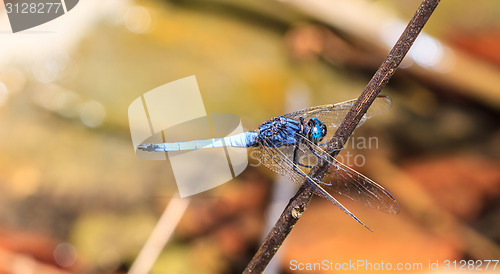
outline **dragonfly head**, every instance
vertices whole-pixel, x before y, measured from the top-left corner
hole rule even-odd
[[[325,137],[327,133],[327,129],[326,125],[322,123],[319,119],[315,118],[311,118],[308,122],[308,125],[310,129],[309,134],[308,133],[309,140],[316,144],[317,144]]]

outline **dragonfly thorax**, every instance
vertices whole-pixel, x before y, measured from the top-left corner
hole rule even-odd
[[[293,120],[295,119],[285,118],[280,116],[266,122],[261,125],[258,132],[260,142],[267,146],[272,145],[279,147],[284,146],[292,146],[302,142],[299,136],[303,136],[316,145],[327,135],[327,127],[318,118],[312,118],[305,124],[303,118],[299,121]],[[264,138],[267,142],[261,142]],[[260,143],[256,139],[255,144]]]
[[[304,134],[308,127],[304,125],[295,120],[279,116],[262,124],[259,128],[258,132],[259,140],[259,144],[266,146],[274,146],[278,147],[287,146],[291,146],[295,145],[300,142],[300,135],[307,136]]]

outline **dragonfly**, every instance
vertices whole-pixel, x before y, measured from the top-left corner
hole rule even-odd
[[[350,109],[356,100],[351,100],[340,103],[318,106],[307,108],[273,118],[263,123],[255,130],[221,138],[168,143],[147,143],[136,146],[140,150],[154,152],[175,151],[224,147],[253,148],[251,155],[267,167],[277,173],[284,176],[300,185],[306,182],[313,184],[314,193],[328,200],[352,218],[371,231],[367,226],[334,197],[339,194],[349,198],[365,206],[370,207],[389,214],[399,214],[399,205],[394,197],[383,187],[367,177],[340,162],[330,155],[323,149]],[[391,105],[391,98],[385,95],[379,95],[358,124],[358,128],[368,119],[387,111]],[[320,180],[311,178],[308,174],[311,169],[320,159],[328,162],[329,166],[325,176]]]

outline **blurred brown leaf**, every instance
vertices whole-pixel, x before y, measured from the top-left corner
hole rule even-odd
[[[447,155],[435,158],[415,160],[406,164],[404,168],[410,176],[414,177],[434,198],[437,203],[455,215],[466,220],[470,220],[477,217],[484,208],[486,203],[490,200],[500,195],[500,164],[497,160],[488,158],[475,154],[462,154],[458,155]]]

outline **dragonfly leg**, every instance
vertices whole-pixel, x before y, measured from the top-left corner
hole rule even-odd
[[[294,163],[293,167],[294,171],[298,172],[297,165],[300,165],[300,163],[298,163],[298,151],[299,147],[297,144],[294,149],[293,158],[293,165]]]
[[[321,159],[327,160],[326,159],[326,157],[324,157],[318,154],[312,147],[309,143],[306,142],[304,143],[313,154],[317,157]]]
[[[298,157],[298,155],[299,145],[296,145],[294,149],[293,161],[294,165],[294,170],[297,171],[297,166],[301,166],[307,168],[313,168],[313,166],[308,165],[300,163]]]
[[[306,165],[301,163],[299,163],[295,164],[306,168],[312,168],[313,166]]]
[[[307,168],[312,168],[313,166],[308,165],[300,163],[299,162],[298,155],[299,147],[297,144],[294,149],[293,160],[294,167],[293,165],[293,167],[294,171],[298,171],[297,166],[301,166]]]
[[[299,117],[299,118],[300,123],[303,127],[305,122],[303,117]]]
[[[327,160],[327,158],[326,156],[322,156],[317,153],[316,152],[309,143],[305,143],[305,144],[312,153],[317,157],[324,160]],[[324,185],[330,186],[333,184],[329,183],[325,183],[320,181],[318,182]],[[327,171],[326,174],[331,174],[331,172],[329,171]],[[313,167],[308,167],[311,168]]]

